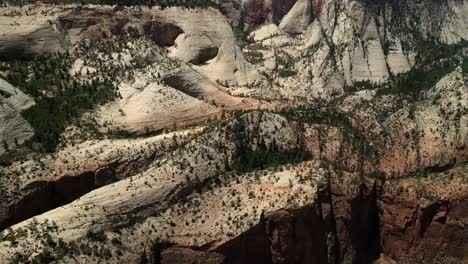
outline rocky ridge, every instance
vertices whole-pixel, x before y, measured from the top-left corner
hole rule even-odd
[[[464,1],[452,1],[436,3],[428,1],[417,3],[410,1],[398,1],[395,5],[385,1],[379,4],[366,1],[305,1],[297,1],[295,5],[279,23],[262,25],[252,31],[250,38],[253,42],[244,48],[249,60],[260,67],[260,72],[272,79],[271,88],[282,96],[309,100],[317,97],[326,99],[343,93],[347,87],[361,82],[382,83],[421,64],[421,58],[428,56],[427,50],[417,48],[430,43],[437,43],[441,48],[445,45],[466,42],[467,38],[465,13],[467,6]],[[436,16],[424,15],[433,12]]]
[[[11,54],[28,62],[46,54],[69,50],[62,66],[55,57],[36,68],[52,68],[55,75],[67,76],[59,87],[80,88],[74,82],[85,84],[90,79],[110,89],[114,95],[107,100],[84,110],[60,132],[60,140],[53,154],[30,153],[23,157],[18,156],[1,168],[1,187],[0,225],[8,228],[0,233],[0,260],[7,262],[52,261],[71,263],[91,262],[210,263],[464,263],[463,228],[466,223],[467,176],[466,171],[466,109],[467,95],[466,4],[462,1],[299,1],[295,2],[219,1],[219,8],[229,21],[252,32],[241,37],[215,8],[84,6],[79,5],[6,7],[0,20],[7,30],[0,47],[3,62],[1,75],[26,92],[33,94],[37,105],[46,96],[59,96],[65,89],[36,94],[28,82],[38,74],[33,64],[27,64],[27,73],[19,77],[12,74],[20,63],[4,55]],[[32,39],[32,45],[9,45],[24,36]],[[206,122],[207,128],[184,127]],[[43,23],[29,23],[38,15]],[[28,143],[17,150],[29,149]]]

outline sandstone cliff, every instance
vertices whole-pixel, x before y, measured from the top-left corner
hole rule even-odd
[[[464,263],[464,228],[467,223],[467,106],[468,96],[467,1],[372,1],[362,0],[234,1],[221,0],[211,7],[195,7],[186,1],[156,2],[156,6],[57,5],[39,4],[19,6],[12,4],[0,7],[0,76],[15,84],[15,88],[0,80],[0,134],[9,148],[29,140],[19,151],[0,156],[0,263],[54,262],[63,263],[382,263]],[[40,109],[44,120],[57,120],[51,133],[33,118]],[[55,142],[51,149],[39,147],[52,136]]]

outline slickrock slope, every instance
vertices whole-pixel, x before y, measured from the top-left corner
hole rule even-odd
[[[0,143],[1,141],[0,150],[0,154],[7,150],[11,150],[24,142],[33,136],[33,130],[29,124],[21,117],[20,112],[28,108],[34,104],[34,101],[28,96],[16,88],[12,86],[4,80],[0,78]]]
[[[0,79],[0,89],[3,100],[5,101],[13,107],[18,111],[24,110],[27,109],[33,105],[34,105],[34,101],[27,95],[22,92],[18,89],[14,87],[3,79]]]
[[[162,24],[173,25],[179,27],[181,33],[173,40],[174,44],[168,48],[169,56],[178,58],[185,62],[193,64],[195,69],[206,75],[213,81],[217,80],[223,83],[244,85],[249,84],[254,84],[261,79],[260,76],[251,65],[244,60],[242,52],[235,43],[235,39],[230,27],[223,16],[219,12],[215,12],[211,10],[203,10],[193,11],[182,9],[170,8],[162,12],[156,12],[154,20],[160,20]],[[155,38],[161,38],[156,35]]]
[[[98,189],[83,196],[75,202],[22,223],[17,227],[28,226],[31,221],[38,221],[45,224],[53,222],[65,228],[59,235],[66,243],[94,235],[88,233],[99,233],[124,225],[132,226],[135,220],[159,215],[162,220],[156,220],[161,231],[154,234],[161,235],[162,230],[166,231],[159,221],[164,221],[170,226],[175,226],[170,215],[170,208],[186,197],[188,203],[194,202],[196,197],[191,200],[189,195],[196,195],[196,190],[202,190],[211,185],[216,193],[207,192],[207,196],[241,192],[236,208],[256,197],[253,190],[265,188],[264,195],[273,197],[278,196],[277,200],[268,202],[259,195],[258,206],[252,205],[245,207],[246,212],[235,211],[233,216],[225,214],[219,216],[219,223],[245,216],[245,223],[237,223],[239,230],[231,229],[224,231],[222,225],[218,231],[210,229],[218,239],[234,236],[249,226],[250,218],[254,221],[259,219],[263,207],[282,208],[280,204],[285,202],[302,204],[313,197],[317,182],[324,181],[319,174],[310,174],[308,166],[301,166],[293,171],[300,170],[294,177],[289,171],[245,174],[245,184],[253,180],[255,184],[243,186],[243,177],[236,174],[228,174],[222,177],[228,167],[245,166],[242,153],[249,152],[270,151],[273,155],[281,153],[291,155],[291,159],[301,158],[301,139],[296,126],[280,116],[259,112],[255,112],[244,115],[228,124],[198,138],[184,147],[172,153],[170,157],[154,163],[142,173]],[[227,199],[222,205],[234,207],[232,199]],[[228,185],[225,190],[214,187],[224,183]],[[205,243],[211,239],[207,233]],[[14,252],[1,252],[13,256]],[[176,242],[181,242],[175,237],[170,237]],[[199,217],[207,218],[203,212]],[[194,236],[188,236],[191,243]],[[186,217],[196,217],[190,214]]]
[[[235,264],[344,263],[465,263],[468,185],[468,118],[468,6],[466,1],[277,0],[223,0],[208,2],[203,0],[130,2],[119,1],[120,6],[96,5],[100,0],[83,0],[86,4],[66,4],[53,0],[57,5],[15,3],[0,7],[0,122],[0,139],[5,139],[9,150],[0,156],[0,263],[231,263]]]
[[[0,57],[3,59],[12,59],[26,57],[43,53],[53,53],[63,51],[67,48],[67,43],[65,35],[61,31],[61,27],[58,27],[50,22],[58,18],[63,12],[63,8],[40,8],[40,10],[35,10],[30,7],[20,8],[15,7],[11,8],[1,8],[0,24],[2,35],[0,42]]]
[[[21,58],[27,60],[33,60],[39,56],[66,61],[63,57],[72,60],[68,72],[78,83],[97,82],[112,83],[119,97],[86,118],[96,120],[95,125],[107,127],[113,130],[125,130],[131,133],[143,134],[183,125],[198,123],[221,116],[223,111],[276,107],[278,103],[268,104],[249,98],[240,98],[228,95],[222,85],[257,85],[265,79],[244,58],[237,44],[231,28],[224,17],[216,9],[190,9],[175,7],[162,9],[158,7],[135,7],[121,8],[93,5],[84,6],[72,5],[58,6],[30,5],[21,7],[9,6],[0,10],[0,25],[5,32],[0,52],[6,61],[12,58]],[[28,45],[22,49],[23,43],[18,43],[25,38],[38,45]],[[198,85],[195,91],[189,91],[186,86],[194,84]],[[6,74],[15,74],[15,69],[7,68]],[[39,23],[30,23],[35,17],[39,17]]]
[[[143,134],[149,131],[156,131],[171,128],[175,125],[184,125],[198,123],[221,116],[222,112],[246,109],[270,108],[278,104],[272,103],[263,103],[256,99],[235,97],[228,94],[215,82],[208,79],[202,74],[188,66],[179,63],[177,64],[166,58],[160,57],[148,66],[141,69],[136,69],[132,78],[119,84],[118,89],[121,98],[104,106],[96,112],[95,117],[100,124],[127,130],[132,133]]]
[[[37,6],[11,7],[2,9],[0,19],[0,26],[5,34],[2,38],[0,53],[2,57],[20,58],[22,56],[30,56],[69,50],[82,39],[95,40],[125,33],[147,35],[167,51],[169,56],[177,58],[184,62],[190,62],[195,68],[204,73],[214,81],[218,80],[223,82],[245,84],[254,83],[261,77],[250,64],[245,61],[242,54],[237,46],[229,25],[219,11],[212,9],[201,9],[195,10],[173,7],[162,10],[158,8],[135,7],[122,9],[109,7],[91,6],[82,7],[70,5],[61,7]],[[35,44],[25,46],[24,38]],[[36,23],[30,23],[34,18]]]
[[[53,156],[42,157],[38,156],[26,162],[17,162],[0,169],[2,180],[0,187],[2,200],[0,204],[0,227],[4,228],[16,223],[75,200],[82,195],[95,189],[136,174],[144,170],[150,163],[163,157],[172,151],[179,144],[183,144],[201,131],[200,127],[188,130],[170,133],[163,135],[139,139],[110,139],[87,141],[77,145],[64,148]]]

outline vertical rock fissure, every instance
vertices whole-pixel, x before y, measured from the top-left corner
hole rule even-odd
[[[353,247],[356,251],[355,260],[354,258],[353,263],[370,263],[379,258],[380,252],[380,248],[379,211],[377,205],[377,187],[375,183],[372,189],[369,191],[365,185],[361,185],[358,197],[352,200],[351,208],[352,212],[351,227],[351,240]]]

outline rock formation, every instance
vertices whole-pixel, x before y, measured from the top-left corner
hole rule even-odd
[[[34,105],[34,101],[28,96],[2,79],[0,79],[0,129],[0,142],[2,142],[0,149],[0,154],[8,150],[12,150],[28,139],[32,137],[34,132],[30,125],[21,117],[20,112]]]
[[[66,4],[55,0],[51,3],[8,3],[0,8],[0,173],[0,263],[278,263],[466,263],[464,251],[468,188],[467,176],[468,26],[466,1],[271,0],[167,1],[118,1],[118,5],[97,5],[116,1],[83,0],[83,4]]]

